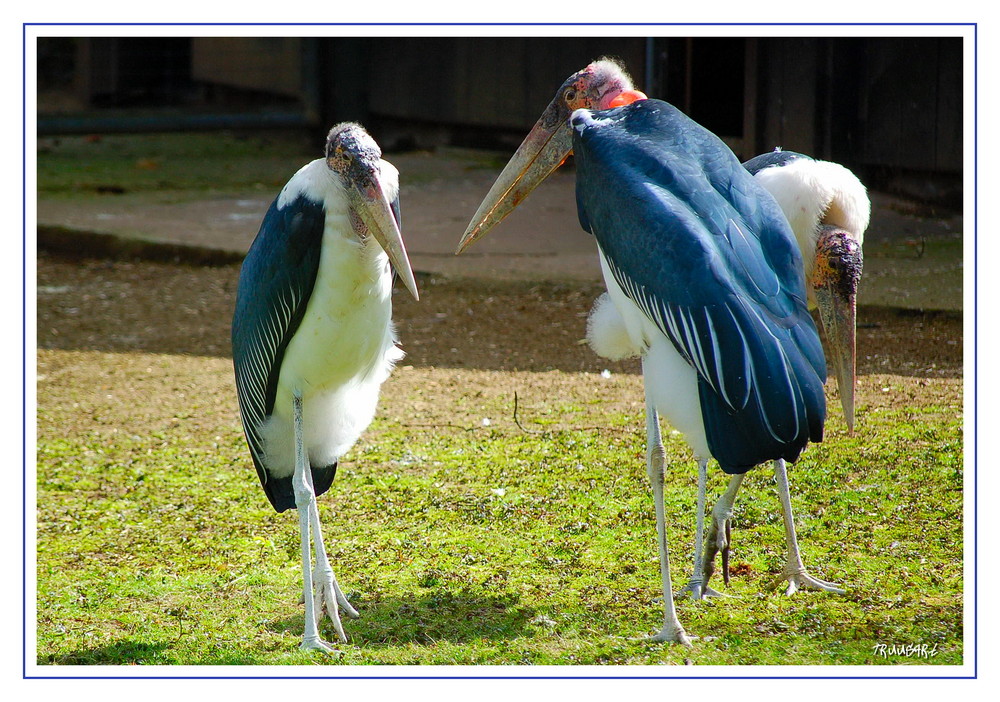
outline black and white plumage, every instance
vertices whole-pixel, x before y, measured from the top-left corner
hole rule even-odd
[[[810,308],[818,307],[838,381],[838,387],[848,431],[853,431],[854,415],[856,298],[862,267],[862,241],[869,222],[871,208],[865,187],[851,171],[839,164],[815,159],[799,153],[779,149],[754,158],[742,164],[775,199],[792,229],[801,254]],[[696,596],[717,596],[721,594],[706,585],[714,572],[715,556],[722,552],[723,574],[728,584],[728,560],[730,544],[730,519],[743,476],[737,473],[714,507],[706,536],[701,577],[696,573],[684,589]],[[615,360],[643,355],[643,350],[631,342],[617,309],[604,294],[596,302],[588,323],[588,341],[597,354]],[[786,528],[788,560],[775,584],[786,583],[788,595],[800,588],[810,588],[842,593],[838,586],[809,575],[802,564],[794,533]],[[786,475],[777,474],[779,497],[783,508],[790,503]]]
[[[726,472],[740,474],[768,459],[781,466],[797,457],[808,442],[821,440],[826,407],[823,392],[826,368],[818,333],[807,310],[801,259],[788,223],[772,197],[748,173],[722,141],[665,102],[644,99],[617,64],[601,60],[568,78],[491,189],[460,242],[460,251],[501,220],[572,151],[576,155],[578,212],[582,227],[596,237],[608,293],[590,323],[598,347],[619,355],[636,348],[642,356],[647,410],[647,467],[654,494],[664,600],[664,623],[655,640],[691,643],[676,616],[671,590],[663,504],[664,453],[657,419],[661,411],[689,442],[699,463],[698,536],[695,573],[700,555],[707,460],[714,456]]]
[[[339,617],[339,607],[350,616],[358,616],[340,590],[325,553],[315,498],[330,488],[340,457],[353,445],[374,416],[380,386],[401,356],[391,319],[392,267],[416,298],[416,287],[399,229],[398,172],[384,160],[374,140],[356,123],[337,124],[328,135],[325,157],[308,163],[291,178],[269,208],[242,265],[232,328],[233,357],[241,418],[255,468],[270,503],[279,512],[295,508],[299,513],[307,622],[302,647],[330,650],[319,637],[317,624],[325,607],[341,640],[346,640]],[[310,531],[314,532],[316,572],[310,572]]]
[[[862,242],[870,219],[871,205],[865,188],[856,175],[842,165],[809,157],[799,153],[777,149],[748,160],[743,165],[776,200],[789,223],[801,251],[810,307],[818,307],[838,381],[838,389],[848,431],[854,429],[856,367],[856,299],[863,265]],[[730,519],[743,476],[732,476],[726,491],[715,505],[705,541],[702,577],[695,575],[687,589],[717,595],[707,584],[713,573],[716,553],[722,552],[724,577],[728,584],[728,554],[730,546]],[[786,582],[786,594],[792,595],[799,588],[817,589],[840,594],[844,592],[840,587],[809,575],[800,559],[794,531],[790,526],[790,497],[786,475],[778,473],[776,477],[785,520],[789,555],[781,575],[772,586]]]
[[[618,310],[627,309],[640,327],[628,334],[648,349],[658,335],[666,337],[695,375],[707,450],[727,473],[741,473],[766,460],[781,458],[793,462],[808,442],[821,440],[825,413],[822,388],[826,365],[815,328],[805,308],[800,263],[780,211],[724,148],[719,140],[667,103],[647,99],[599,117],[583,111],[572,118],[577,169],[577,198],[581,225],[596,237],[605,269],[610,272],[609,293]],[[641,316],[629,309],[625,299],[640,310]]]
[[[776,200],[789,222],[802,255],[810,307],[818,307],[831,351],[846,422],[849,430],[853,432],[854,416],[856,296],[863,265],[862,247],[864,234],[869,224],[871,205],[865,187],[853,172],[842,165],[809,157],[799,153],[777,149],[750,159],[743,165]]]

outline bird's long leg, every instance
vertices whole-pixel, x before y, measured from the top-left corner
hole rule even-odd
[[[315,593],[315,604],[314,609],[317,620],[321,619],[325,604],[326,611],[334,625],[335,630],[340,640],[346,644],[347,638],[343,629],[340,617],[340,607],[344,608],[344,613],[351,618],[358,618],[358,614],[347,600],[340,588],[328,559],[322,535],[317,503],[314,499],[309,511],[316,555],[316,567],[312,576],[316,582]]]
[[[305,607],[305,618],[303,640],[299,648],[306,650],[320,650],[326,652],[333,652],[333,648],[319,637],[313,592],[310,545],[310,509],[315,505],[315,497],[311,482],[311,473],[305,451],[303,435],[303,422],[302,399],[300,394],[293,393],[293,419],[295,450],[295,465],[293,477],[293,488],[299,521],[303,580],[303,596]]]
[[[715,569],[715,556],[721,551],[724,583],[729,584],[729,557],[731,542],[731,520],[736,497],[746,473],[733,474],[724,494],[720,497],[712,511],[712,516],[706,538],[702,563],[703,581],[705,585],[705,596],[723,596],[707,585]]]
[[[800,589],[816,589],[841,594],[846,593],[838,585],[815,578],[809,575],[802,562],[795,531],[786,466],[784,459],[778,459],[773,462],[779,495],[781,502],[788,552],[786,563],[781,574],[770,587],[774,589],[787,580],[786,595],[791,595]]]
[[[708,548],[702,553],[704,526],[704,520],[707,485],[707,460],[698,460],[698,492],[696,512],[696,529],[694,549],[694,559],[692,575],[688,582],[676,595],[680,596],[686,592],[690,593],[692,599],[697,600],[709,597],[718,597],[722,595],[713,589],[707,587],[707,579],[703,565],[708,555]],[[711,556],[714,558],[714,551]]]
[[[664,606],[664,623],[660,632],[650,637],[655,641],[676,642],[691,647],[691,641],[679,621],[676,612],[672,595],[665,522],[664,498],[663,494],[665,451],[661,441],[657,411],[649,399],[647,390],[646,416],[647,428],[647,469],[652,488],[656,515],[657,535]]]

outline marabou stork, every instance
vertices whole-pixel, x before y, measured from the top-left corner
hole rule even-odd
[[[380,386],[401,356],[391,318],[392,268],[415,298],[419,296],[400,232],[397,170],[382,158],[378,145],[360,125],[345,122],[330,129],[323,157],[306,164],[288,181],[268,210],[241,268],[232,331],[233,354],[237,392],[244,431],[260,482],[275,511],[297,509],[300,529],[305,625],[301,649],[333,650],[319,637],[318,622],[326,608],[341,642],[347,642],[339,616],[340,608],[352,619],[358,616],[339,587],[324,548],[316,500],[332,483],[340,457],[354,444],[374,416]],[[310,529],[315,546],[316,568],[311,570]]]
[[[810,308],[818,308],[830,346],[846,423],[852,433],[854,424],[856,296],[863,265],[862,246],[864,233],[869,223],[871,205],[864,186],[853,172],[841,165],[779,148],[746,161],[743,165],[777,201],[792,228],[802,256]]]
[[[801,258],[789,225],[775,201],[717,137],[665,102],[644,98],[617,63],[601,59],[567,79],[494,184],[459,243],[459,252],[504,218],[572,152],[576,156],[578,214],[582,228],[596,236],[609,302],[631,348],[641,349],[646,400],[647,468],[654,495],[665,621],[653,640],[691,643],[676,615],[671,588],[663,502],[665,452],[660,439],[659,412],[684,434],[698,461],[699,477],[695,573],[699,573],[708,458],[714,457],[726,473],[740,474],[769,459],[783,476],[785,461],[795,461],[808,442],[821,440],[825,415],[826,364],[818,333],[807,309]]]
[[[810,308],[818,307],[837,376],[841,403],[849,433],[853,433],[856,355],[855,335],[857,290],[863,263],[862,248],[863,236],[869,222],[871,206],[865,187],[853,172],[841,165],[779,148],[746,161],[743,165],[777,201],[792,228],[802,256]],[[715,553],[722,552],[724,577],[727,583],[730,523],[734,502],[744,474],[733,475],[727,489],[713,509],[703,559],[703,595],[716,597],[718,593],[706,585],[714,572]],[[800,559],[794,533],[786,522],[789,558],[774,586],[787,581],[786,594],[792,594],[800,587],[843,593],[836,585],[808,575]],[[788,479],[778,475],[783,509],[789,497],[784,490]],[[696,595],[698,580],[695,576],[685,589]]]

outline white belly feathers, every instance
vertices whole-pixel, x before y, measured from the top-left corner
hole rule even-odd
[[[371,236],[363,243],[352,231],[347,200],[337,193],[325,197],[327,216],[319,271],[303,320],[287,348],[282,364],[273,413],[261,426],[269,471],[277,478],[292,474],[295,466],[291,415],[293,392],[299,392],[303,399],[304,440],[311,465],[324,467],[338,460],[355,442],[374,417],[380,387],[402,355],[391,319],[392,272],[386,254]]]

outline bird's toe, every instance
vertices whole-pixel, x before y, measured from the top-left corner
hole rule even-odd
[[[706,585],[703,590],[702,595],[703,599],[727,598],[732,596],[720,592],[711,587]]]
[[[689,593],[692,600],[701,600],[705,596],[707,588],[701,580],[692,579],[675,594],[675,599],[682,597],[685,593]]]
[[[790,596],[801,590],[808,589],[829,592],[836,594],[846,594],[846,590],[837,584],[825,581],[812,576],[802,567],[787,568],[773,583],[769,589],[775,589],[783,584],[787,583],[785,591],[786,596]]]
[[[653,642],[674,643],[680,644],[690,648],[693,647],[692,641],[698,637],[690,637],[685,631],[681,625],[677,624],[675,625],[666,625],[657,633],[650,636],[649,640]]]
[[[335,649],[332,645],[316,636],[310,637],[308,636],[303,638],[303,640],[299,648],[305,651],[317,651],[332,655],[339,655],[340,652]]]

